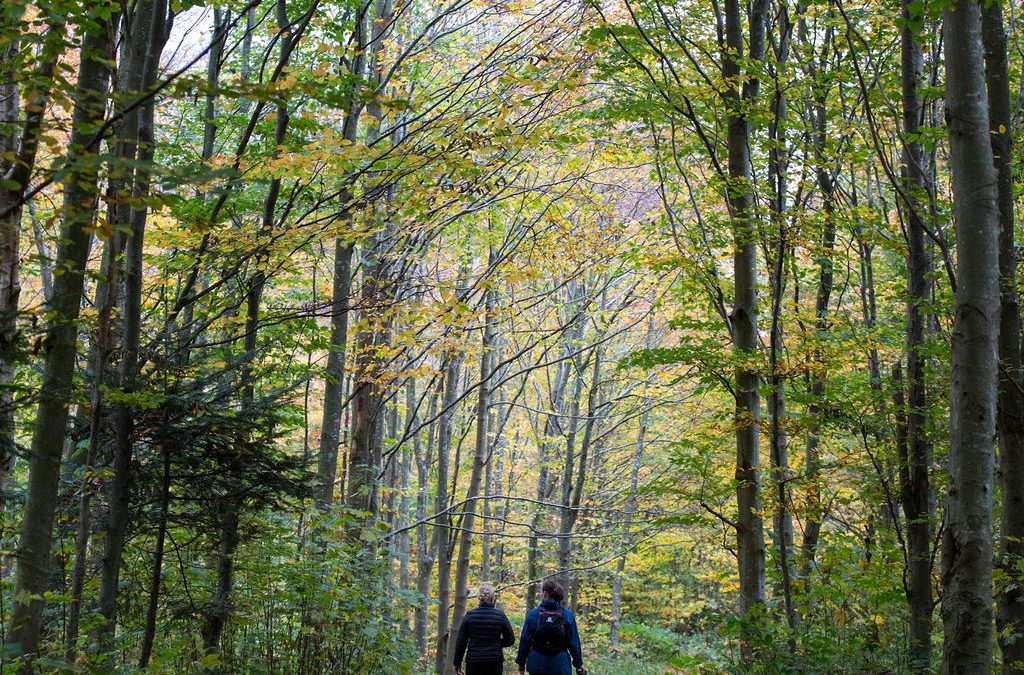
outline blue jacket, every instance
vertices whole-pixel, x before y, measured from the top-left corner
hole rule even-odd
[[[568,633],[567,649],[557,654],[549,654],[533,649],[533,636],[537,629],[540,609],[551,610],[560,608],[560,603],[551,597],[542,601],[539,607],[530,610],[525,619],[520,640],[516,662],[519,666],[525,664],[530,675],[573,675],[573,668],[581,668],[583,664],[580,639],[576,622],[570,610],[564,609]]]

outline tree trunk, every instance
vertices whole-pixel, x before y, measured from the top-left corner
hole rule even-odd
[[[923,199],[927,197],[928,188],[924,150],[917,138],[924,114],[920,91],[923,68],[921,47],[909,24],[909,0],[903,0],[904,21],[901,40],[904,150],[902,160],[903,195],[908,249],[908,291],[906,345],[907,353],[907,479],[901,487],[901,501],[907,525],[907,599],[910,616],[908,659],[912,672],[929,672],[931,657],[931,620],[933,608],[931,593],[931,534],[930,491],[928,469],[931,462],[932,448],[926,432],[928,401],[925,386],[925,307],[930,300],[929,279],[931,264],[925,241],[925,232]]]
[[[778,247],[774,253],[773,268],[772,310],[769,354],[771,381],[768,398],[768,405],[771,422],[771,461],[776,503],[773,519],[774,534],[779,557],[781,588],[785,608],[787,623],[792,630],[800,622],[793,599],[793,568],[791,557],[793,546],[793,530],[787,485],[789,480],[788,437],[785,426],[786,415],[785,382],[781,372],[780,360],[783,356],[784,340],[781,318],[782,299],[785,291],[785,261],[788,254],[788,247],[785,236],[785,225],[782,218],[777,218],[780,229]]]
[[[332,503],[337,475],[341,420],[346,399],[342,393],[351,297],[353,242],[340,231],[335,239],[332,297],[330,306],[331,334],[326,371],[320,444],[318,458],[318,485],[315,501],[319,508],[325,508]],[[351,143],[356,143],[363,100],[355,96],[349,103],[343,127],[343,137]],[[349,62],[349,72],[355,77],[362,77],[365,65],[365,51],[360,48]],[[361,10],[354,27],[353,42],[358,45],[364,44],[366,13]],[[352,194],[345,189],[340,200],[343,211],[341,221],[342,225],[350,225]]]
[[[136,134],[138,151],[134,180],[131,190],[132,206],[129,217],[129,235],[126,245],[126,261],[123,277],[124,289],[124,320],[119,379],[120,387],[125,394],[136,391],[142,314],[143,248],[150,187],[150,171],[154,150],[154,103],[151,97],[142,107],[137,117],[138,127]],[[105,551],[101,569],[100,612],[105,620],[98,631],[103,653],[113,654],[113,639],[115,633],[121,559],[128,522],[133,419],[134,411],[129,403],[122,401],[116,405],[114,422],[115,436],[112,479],[109,488],[109,511]],[[132,19],[132,35],[125,37],[129,45],[125,51],[131,54],[131,68],[138,67],[141,73],[140,86],[132,94],[150,89],[155,81],[160,55],[168,36],[166,0],[153,0],[138,4]]]
[[[353,247],[351,243],[339,235],[335,243],[333,287],[331,305],[331,337],[327,362],[323,404],[323,418],[318,459],[318,489],[316,495],[316,505],[322,509],[332,504],[337,474],[337,466],[342,414],[345,402],[342,393],[348,325]]]
[[[414,615],[413,635],[417,654],[421,656],[425,654],[427,649],[427,628],[429,621],[430,582],[436,548],[432,550],[428,533],[427,515],[429,470],[433,460],[433,435],[428,428],[428,436],[425,453],[422,446],[420,433],[416,434],[413,440],[417,469],[417,496],[415,517],[418,524],[416,532],[416,547],[417,555],[416,584],[418,599]],[[431,394],[428,410],[428,419],[433,419],[436,412],[437,394]]]
[[[451,518],[448,493],[449,467],[454,411],[458,394],[462,356],[452,352],[446,358],[441,414],[438,422],[437,453],[437,470],[434,512],[436,516],[434,532],[438,579],[437,596],[438,600],[437,639],[435,671],[440,674],[444,673],[444,669],[449,631],[449,616],[451,561]]]
[[[18,645],[24,654],[36,654],[43,603],[42,595],[46,591],[54,516],[69,406],[74,396],[74,372],[77,349],[77,325],[84,288],[84,274],[90,246],[90,233],[96,209],[98,158],[96,148],[91,145],[96,128],[103,120],[109,95],[111,38],[110,27],[116,18],[97,15],[83,37],[69,148],[79,158],[64,185],[64,198],[60,214],[63,227],[55,267],[63,272],[55,278],[46,335],[43,379],[32,442],[25,507],[17,553],[16,594],[33,597],[31,601],[14,605],[6,638],[7,645]],[[24,672],[31,672],[31,664],[25,663]]]
[[[990,673],[992,664],[992,509],[1000,295],[998,262],[1000,217],[996,173],[991,149],[981,30],[981,5],[974,1],[944,7],[945,60],[947,73],[946,104],[957,248],[957,285],[951,363],[949,487],[942,557],[943,577],[944,673]]]
[[[571,506],[574,480],[574,470],[576,462],[576,439],[579,429],[579,422],[586,364],[582,362],[582,354],[572,359],[575,374],[568,419],[569,426],[566,439],[560,483],[558,534],[556,541],[556,548],[558,564],[557,571],[557,580],[567,592],[570,587],[570,572],[572,545],[571,539],[573,510]]]
[[[399,495],[399,502],[396,514],[396,527],[400,532],[394,539],[394,555],[398,557],[399,573],[399,590],[405,595],[410,587],[410,549],[411,539],[409,527],[410,522],[411,500],[410,492],[412,469],[412,458],[413,452],[408,443],[403,441],[398,450],[400,454],[398,491]],[[415,404],[415,388],[406,386],[406,415],[403,429],[401,433],[403,437],[416,425]],[[408,631],[408,610],[403,612],[402,626],[404,630]],[[412,377],[407,382],[413,383]]]
[[[487,417],[488,433],[488,456],[484,478],[483,492],[488,498],[483,500],[481,506],[481,513],[482,519],[480,580],[483,582],[490,581],[493,558],[492,509],[490,497],[494,494],[494,451],[496,434],[501,432],[497,430],[494,412],[489,412]],[[497,361],[497,354],[492,359],[492,363]]]
[[[352,441],[349,454],[348,467],[347,506],[363,512],[366,523],[375,520],[378,510],[377,497],[379,490],[377,475],[378,468],[376,459],[380,454],[378,443],[384,423],[383,393],[378,382],[381,364],[377,353],[383,332],[378,324],[383,320],[378,314],[388,303],[384,293],[387,286],[384,255],[387,239],[378,231],[365,246],[361,262],[363,272],[360,304],[365,310],[366,327],[358,334],[352,400]]]
[[[544,504],[554,487],[549,466],[552,451],[563,434],[566,392],[572,366],[574,334],[582,328],[582,322],[576,314],[578,307],[575,285],[571,282],[566,284],[568,296],[564,302],[567,315],[561,323],[563,331],[562,359],[559,364],[555,380],[551,385],[549,394],[551,414],[546,415],[544,437],[540,443],[539,468],[536,491],[537,506],[531,522],[528,544],[527,576],[528,580],[525,595],[525,611],[529,611],[536,603],[540,553],[539,546],[539,532],[547,509]]]
[[[348,505],[366,513],[367,524],[377,518],[379,489],[377,474],[380,462],[384,420],[384,391],[378,381],[382,364],[378,349],[387,345],[387,309],[397,297],[397,281],[389,278],[391,261],[389,254],[396,245],[392,225],[386,221],[383,228],[372,235],[364,250],[361,306],[368,326],[359,336],[352,402],[352,444],[349,457]],[[375,0],[368,47],[370,54],[368,77],[379,88],[382,76],[380,59],[385,33],[391,29],[391,0]],[[376,140],[383,114],[379,101],[375,98],[367,103],[367,112],[373,123],[366,128],[367,144]]]
[[[734,237],[734,277],[735,295],[732,316],[734,331],[736,410],[736,488],[738,512],[736,523],[739,582],[739,607],[741,614],[748,615],[765,601],[765,546],[761,510],[761,488],[758,423],[760,412],[759,376],[754,363],[758,346],[757,323],[757,232],[750,150],[750,119],[745,109],[753,106],[758,97],[759,81],[756,74],[743,72],[745,42],[742,21],[746,14],[738,0],[726,0],[722,72],[728,85],[725,95],[728,114],[728,202]],[[749,59],[754,62],[761,61],[764,55],[766,1],[754,0],[749,18]],[[748,639],[742,641],[742,657],[748,661],[753,655]]]
[[[990,137],[997,174],[1000,221],[999,257],[1000,277],[999,385],[997,426],[1000,456],[999,475],[1002,498],[1002,511],[997,566],[1007,577],[997,598],[997,625],[1005,675],[1024,670],[1024,578],[1018,565],[1024,557],[1024,403],[1020,340],[1021,325],[1019,300],[1016,288],[1017,257],[1015,249],[1012,164],[1013,136],[1006,39],[1001,3],[993,2],[984,6],[982,19],[989,109]]]
[[[4,492],[6,481],[15,461],[16,449],[14,431],[14,363],[17,356],[19,338],[17,322],[21,288],[19,274],[21,225],[23,210],[22,201],[36,163],[40,130],[54,81],[53,73],[64,47],[66,24],[50,25],[44,37],[38,63],[27,90],[20,92],[12,62],[21,44],[17,38],[9,41],[4,55],[0,56],[0,128],[8,130],[0,139],[0,290],[0,507],[6,503]],[[19,104],[22,96],[27,100],[23,110]],[[44,290],[47,276],[44,269]]]
[[[825,156],[828,132],[826,102],[828,88],[817,83],[813,88],[814,105],[809,112],[812,119],[816,166],[815,175],[822,202],[823,221],[820,248],[816,255],[819,271],[819,279],[815,302],[815,330],[820,339],[824,339],[829,327],[829,308],[834,282],[834,247],[836,235],[834,184],[830,167],[834,160]],[[826,371],[820,350],[815,349],[814,366],[809,375],[812,401],[808,407],[809,429],[805,441],[805,470],[809,484],[809,510],[801,544],[802,572],[808,585],[818,545],[824,513],[819,484],[820,452],[820,428],[825,396]],[[822,49],[826,55],[831,44],[832,32],[827,28]],[[811,69],[812,80],[817,80],[819,68],[814,64]]]
[[[0,508],[7,503],[4,493],[7,478],[16,460],[15,424],[14,367],[18,349],[18,318],[21,287],[19,278],[21,222],[22,209],[14,205],[22,198],[23,182],[15,181],[16,187],[13,191],[0,184],[0,210],[11,210],[0,221]],[[11,169],[16,166],[19,142],[17,132],[20,109],[20,95],[13,63],[21,42],[12,36],[0,56],[0,174],[6,182],[10,180]],[[11,30],[11,26],[1,25],[6,30]],[[12,155],[13,160],[4,159]]]
[[[571,452],[567,453],[566,462],[563,474],[563,496],[559,527],[559,568],[564,580],[564,586],[567,591],[574,586],[574,576],[570,572],[573,551],[572,532],[578,518],[587,472],[589,455],[597,420],[600,414],[598,401],[600,397],[603,350],[599,343],[603,336],[603,332],[599,332],[594,340],[592,377],[587,399],[586,421],[578,459]],[[602,291],[597,312],[605,311],[606,293]],[[578,396],[575,408],[578,416]],[[582,372],[578,377],[582,383]]]
[[[787,137],[788,98],[786,94],[785,78],[793,26],[785,4],[780,4],[778,17],[778,38],[776,45],[774,88],[769,135],[772,140],[768,158],[768,170],[772,193],[770,214],[777,236],[774,252],[765,254],[771,265],[771,319],[769,359],[770,383],[768,405],[771,422],[770,453],[775,500],[773,520],[774,537],[777,550],[781,584],[781,593],[784,601],[787,623],[792,630],[800,620],[793,601],[793,528],[788,487],[789,474],[788,437],[785,425],[786,414],[785,381],[780,364],[784,350],[784,334],[782,322],[782,302],[786,288],[785,266],[790,246],[787,236],[788,162]]]
[[[160,515],[158,520],[155,547],[153,558],[149,592],[142,645],[139,660],[139,669],[147,669],[155,639],[157,615],[159,607],[164,552],[168,521],[170,497],[171,473],[171,455],[167,448],[162,448],[163,468],[160,497]]]
[[[79,485],[78,521],[76,527],[75,558],[72,571],[71,592],[65,636],[66,660],[73,663],[76,659],[82,602],[89,552],[89,544],[93,521],[92,499],[96,490],[92,478],[98,455],[101,431],[105,414],[103,394],[108,361],[113,348],[112,341],[111,318],[119,284],[120,266],[116,259],[120,248],[121,233],[116,231],[105,241],[101,274],[101,281],[96,284],[96,304],[99,308],[95,338],[90,350],[91,373],[87,364],[86,380],[90,383],[89,438],[85,456],[80,460],[85,469]],[[73,467],[76,462],[69,462]]]
[[[458,541],[458,554],[455,579],[455,593],[450,632],[457,633],[467,609],[469,594],[468,584],[473,531],[477,509],[476,504],[488,459],[488,421],[490,409],[490,381],[492,366],[491,362],[494,332],[494,290],[486,290],[484,324],[481,349],[480,376],[478,393],[475,450],[467,494]],[[455,642],[450,640],[447,646],[446,672],[454,672]],[[488,265],[494,266],[493,253]]]

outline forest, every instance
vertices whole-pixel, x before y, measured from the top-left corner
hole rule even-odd
[[[1018,0],[3,0],[0,16],[0,673],[461,674],[456,635],[488,583],[518,636],[549,580],[563,586],[592,675],[847,673],[1024,673],[1024,387],[1019,260],[1024,52]],[[506,649],[505,673],[521,672]]]

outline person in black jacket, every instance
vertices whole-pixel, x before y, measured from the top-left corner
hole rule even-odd
[[[515,643],[515,636],[509,620],[502,610],[495,608],[496,594],[493,585],[485,583],[480,586],[478,591],[479,607],[466,613],[458,629],[454,659],[455,670],[460,675],[464,675],[461,666],[464,655],[466,658],[466,675],[501,675],[503,671],[503,648],[511,646]]]

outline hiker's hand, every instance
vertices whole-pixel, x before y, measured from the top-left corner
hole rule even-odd
[[[587,671],[584,667],[580,667],[576,669],[576,674],[579,675],[587,675]]]
[[[525,664],[523,664],[518,666],[518,671],[521,675],[522,674],[526,672],[526,668]]]

